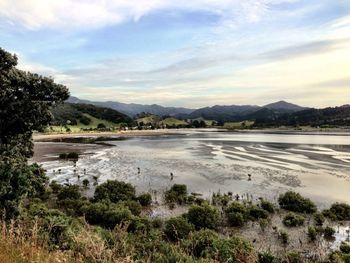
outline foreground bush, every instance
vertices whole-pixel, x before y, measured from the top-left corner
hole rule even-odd
[[[98,203],[93,203],[86,205],[82,207],[82,211],[85,215],[86,220],[91,224],[95,225],[99,225],[109,229],[112,229],[116,227],[116,225],[129,222],[132,218],[132,214],[129,209],[124,206],[111,203],[101,202],[96,202]]]
[[[296,192],[289,191],[284,194],[280,195],[280,196],[278,200],[280,207],[287,210],[295,212],[304,213],[313,213],[317,211],[316,205],[310,200],[310,199],[302,197],[299,193],[294,193]]]
[[[305,218],[302,216],[292,213],[288,213],[283,219],[283,224],[286,226],[291,227],[295,227],[300,226],[304,224]]]
[[[188,221],[193,224],[196,228],[197,229],[206,228],[210,229],[214,229],[218,226],[219,214],[218,210],[215,208],[208,205],[204,205],[200,206],[198,205],[195,205],[191,206],[187,214]]]
[[[144,193],[142,194],[137,197],[137,199],[142,206],[147,206],[151,205],[152,201],[152,197],[151,194],[147,193]]]
[[[165,201],[168,203],[175,203],[182,204],[186,202],[187,196],[187,186],[182,184],[174,184],[169,190],[165,192]]]
[[[226,216],[228,221],[231,226],[243,226],[245,223],[247,219],[247,209],[244,205],[240,203],[235,201],[236,202],[232,202],[225,210]]]
[[[175,217],[177,218],[172,218],[166,221],[165,226],[164,232],[169,240],[174,241],[180,240],[188,237],[189,233],[194,230],[194,226],[188,222],[185,218],[181,217]]]
[[[136,198],[135,193],[135,189],[131,184],[114,180],[108,180],[108,181],[96,187],[94,195],[95,202],[96,201],[108,200],[114,203],[121,201],[131,200]]]

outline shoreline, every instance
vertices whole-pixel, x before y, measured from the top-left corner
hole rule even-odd
[[[223,128],[207,128],[197,129],[193,128],[187,129],[182,128],[180,129],[166,129],[144,130],[135,130],[123,131],[107,132],[91,131],[93,132],[59,133],[34,133],[33,138],[34,142],[38,142],[47,141],[64,138],[87,137],[126,137],[124,138],[132,137],[155,136],[180,135],[184,135],[189,133],[204,132],[216,132],[239,133],[250,133],[273,134],[312,135],[321,135],[344,136],[350,136],[350,129],[342,130],[338,129],[334,130],[319,130],[315,129],[305,130],[283,129],[278,128],[274,129],[243,129],[231,130]]]

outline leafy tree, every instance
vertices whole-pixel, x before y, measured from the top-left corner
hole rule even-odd
[[[134,199],[136,198],[135,193],[135,189],[131,184],[115,180],[108,180],[108,181],[96,187],[95,191],[94,196],[95,201],[108,200],[115,203],[122,201]]]
[[[64,86],[54,83],[53,79],[22,71],[16,68],[17,62],[17,57],[0,48],[0,210],[5,212],[6,217],[10,218],[18,214],[20,200],[29,191],[34,189],[30,187],[30,179],[33,175],[33,170],[26,164],[27,158],[32,155],[33,144],[31,138],[33,130],[41,130],[48,125],[51,119],[50,107],[67,99],[69,95],[68,91]]]
[[[32,146],[31,136],[33,130],[41,130],[50,123],[51,118],[50,107],[66,100],[69,96],[67,88],[61,85],[54,83],[54,79],[41,76],[40,75],[22,71],[16,68],[17,62],[17,57],[0,48],[0,141],[0,153],[4,154],[6,151],[8,155],[20,154],[26,157],[30,157],[32,153]]]

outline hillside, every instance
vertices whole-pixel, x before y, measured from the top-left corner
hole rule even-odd
[[[52,125],[64,125],[69,124],[73,126],[76,125],[90,126],[92,125],[96,126],[97,123],[102,123],[109,126],[120,123],[131,123],[132,120],[127,116],[119,112],[109,108],[105,108],[99,107],[93,105],[85,104],[80,104],[64,103],[66,104],[59,105],[51,109],[51,112],[53,116]]]
[[[274,119],[258,118],[256,119],[255,126],[263,127],[278,126],[311,126],[315,127],[330,126],[350,126],[350,106],[345,105],[340,107],[330,107],[323,109],[308,109],[297,112],[284,114]]]
[[[155,104],[149,105],[130,103],[130,104],[113,101],[100,102],[96,101],[82,100],[76,97],[70,97],[68,100],[69,103],[78,104],[84,103],[85,104],[90,104],[102,107],[110,108],[120,112],[130,117],[134,117],[138,114],[144,112],[160,116],[168,115],[170,116],[174,116],[178,114],[189,114],[195,110],[181,107],[166,107]]]
[[[168,116],[162,117],[156,115],[143,113],[136,116],[136,122],[140,125],[151,125],[157,127],[157,126],[162,127],[164,126],[169,127],[173,127],[184,126],[188,125],[188,123],[182,120],[180,120],[176,118]]]

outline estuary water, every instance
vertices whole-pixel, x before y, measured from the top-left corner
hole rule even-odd
[[[66,161],[53,160],[42,162],[50,179],[61,182],[78,183],[87,177],[93,183],[93,176],[97,177],[98,184],[109,179],[115,179],[129,182],[133,184],[139,192],[151,191],[160,193],[175,183],[187,184],[189,192],[199,193],[208,198],[214,192],[230,192],[244,196],[248,195],[255,199],[261,197],[276,200],[279,194],[289,190],[293,190],[311,198],[321,207],[326,207],[331,203],[338,201],[350,202],[350,136],[345,135],[305,134],[279,134],[256,132],[228,132],[205,130],[199,131],[182,131],[175,135],[170,135],[147,137],[135,137],[124,140],[106,142],[112,146],[86,150],[77,163],[75,168],[72,162]],[[48,143],[37,143],[36,147],[43,146]],[[71,150],[75,145],[69,144]],[[60,174],[56,171],[61,168]]]

